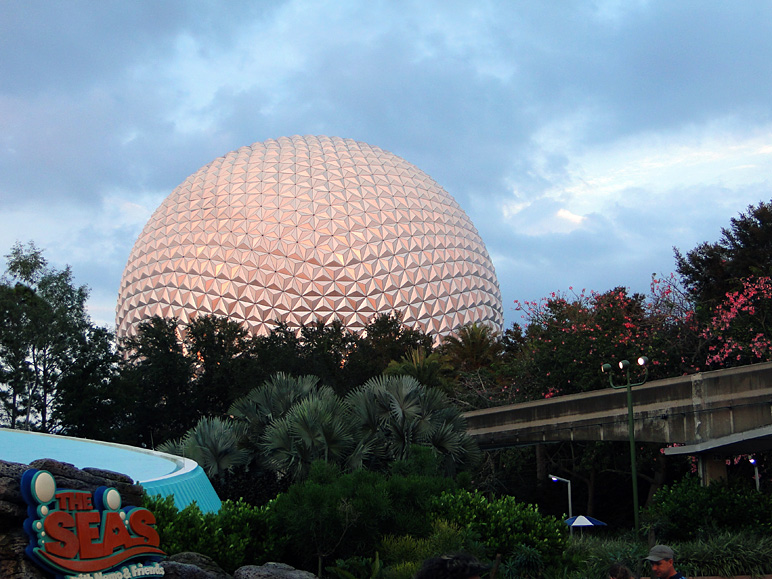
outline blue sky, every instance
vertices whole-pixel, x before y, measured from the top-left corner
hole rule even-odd
[[[772,198],[772,5],[766,2],[680,1],[358,1],[74,1],[0,0],[0,249],[4,254],[16,242],[34,240],[55,266],[71,265],[78,282],[91,286],[90,312],[94,322],[112,327],[120,277],[134,241],[154,209],[187,176],[215,158],[244,145],[280,136],[317,134],[352,138],[389,150],[421,168],[453,195],[475,223],[493,259],[502,291],[507,327],[521,318],[512,301],[532,300],[570,288],[603,291],[619,285],[646,292],[652,275],[674,271],[673,247],[686,251],[705,241],[716,241],[729,220],[750,205]]]

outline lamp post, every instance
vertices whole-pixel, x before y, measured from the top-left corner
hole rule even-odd
[[[754,469],[754,476],[756,488],[757,492],[760,492],[760,482],[758,466],[756,459],[752,456],[749,460],[749,462],[753,465]]]
[[[636,533],[640,530],[638,508],[638,488],[634,430],[634,420],[632,394],[632,387],[641,385],[645,383],[648,377],[648,369],[645,367],[649,359],[644,356],[637,358],[637,364],[644,369],[643,379],[639,382],[633,383],[630,376],[630,362],[627,360],[620,361],[618,365],[620,369],[624,371],[626,375],[626,384],[622,385],[615,385],[613,379],[612,368],[610,364],[602,364],[602,372],[609,374],[609,382],[612,388],[616,389],[627,388],[628,420],[628,429],[630,448],[630,455],[632,479],[632,485],[634,509],[634,520]]]
[[[553,482],[562,482],[567,483],[568,497],[568,510],[569,518],[573,517],[572,512],[572,503],[571,482],[570,480],[550,474],[549,477]],[[569,526],[570,534],[573,535],[573,526]]]

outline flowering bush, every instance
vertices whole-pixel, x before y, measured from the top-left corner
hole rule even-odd
[[[768,360],[772,359],[772,341],[767,321],[772,313],[772,278],[765,276],[744,279],[740,290],[727,293],[725,299],[715,310],[708,326],[703,332],[703,337],[709,342],[707,362],[710,366],[732,366]]]
[[[573,393],[605,387],[606,380],[599,371],[603,363],[646,356],[651,360],[650,376],[657,378],[695,370],[692,353],[698,348],[699,333],[688,298],[672,276],[663,279],[653,278],[650,297],[639,294],[629,295],[625,288],[617,288],[604,293],[582,291],[572,296],[553,292],[549,297],[536,302],[516,302],[516,308],[522,311],[527,324],[525,331],[525,345],[514,363],[516,399],[549,398],[556,395]]]

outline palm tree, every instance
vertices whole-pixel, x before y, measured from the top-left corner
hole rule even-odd
[[[455,335],[451,335],[444,338],[441,348],[446,355],[449,363],[458,371],[474,372],[483,367],[491,365],[502,352],[503,348],[498,336],[489,326],[475,323],[466,325],[459,329]]]
[[[264,431],[260,446],[263,456],[263,462],[267,467],[296,479],[303,478],[314,460],[322,460],[340,465],[344,464],[351,450],[355,446],[354,433],[349,421],[347,404],[337,396],[331,388],[323,387],[311,392],[289,409],[285,416],[272,422]]]
[[[415,348],[409,347],[406,354],[398,361],[391,361],[383,373],[390,376],[397,375],[404,375],[411,376],[426,387],[436,387],[446,392],[450,387],[446,377],[452,369],[439,352],[432,352],[427,355],[426,349],[422,347]]]
[[[381,376],[371,379],[363,386],[349,394],[346,399],[351,411],[351,420],[361,437],[360,446],[373,449],[369,456],[362,452],[363,462],[369,459],[373,464],[382,461],[403,460],[408,457],[412,444],[428,446],[443,456],[446,472],[451,473],[458,467],[473,464],[479,457],[479,450],[466,432],[465,422],[460,412],[439,389],[427,388],[410,376],[397,376]]]
[[[204,470],[210,479],[217,477],[222,478],[226,472],[234,467],[245,465],[249,462],[250,454],[248,450],[241,447],[240,442],[246,435],[246,425],[231,419],[214,417],[202,417],[196,426],[189,431],[180,439],[166,442],[158,447],[160,451],[185,457],[196,461]]]
[[[257,454],[262,436],[267,426],[273,422],[282,419],[296,403],[304,399],[316,389],[319,381],[317,377],[308,375],[297,378],[284,373],[280,372],[273,375],[260,386],[255,388],[246,395],[234,401],[228,411],[229,415],[247,424],[246,444]]]

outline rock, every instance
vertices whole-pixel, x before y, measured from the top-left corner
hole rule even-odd
[[[108,480],[131,485],[134,484],[134,480],[130,477],[124,474],[104,469],[92,467],[84,467],[82,471]]]
[[[189,565],[193,565],[210,574],[207,576],[219,579],[231,579],[231,575],[227,574],[216,562],[206,555],[192,552],[181,552],[168,557],[168,561]]]
[[[316,576],[308,571],[298,570],[288,565],[280,563],[266,563],[265,565],[259,566],[245,566],[237,569],[234,575],[234,579],[316,579]]]
[[[214,579],[219,577],[194,565],[173,561],[167,560],[160,563],[164,570],[164,579]]]

